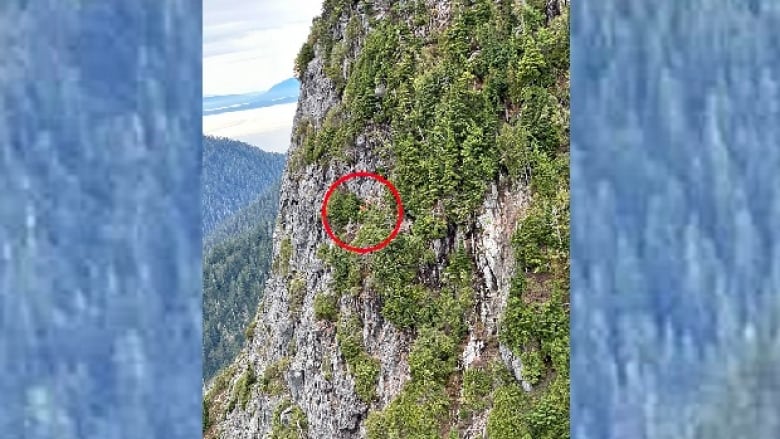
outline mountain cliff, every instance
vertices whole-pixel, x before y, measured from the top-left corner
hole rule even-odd
[[[568,1],[427,1],[405,2],[327,0],[297,60],[296,71],[302,85],[282,186],[274,237],[272,270],[256,317],[247,330],[247,342],[235,361],[209,383],[204,398],[204,436],[208,438],[480,438],[569,438],[568,198],[569,96]],[[337,247],[325,232],[319,211],[328,188],[343,175],[363,170],[381,174],[397,187],[406,208],[399,235],[387,248],[361,256]],[[355,180],[346,186],[359,199],[380,199],[383,190],[371,181]],[[352,244],[381,235],[379,226],[366,217]]]

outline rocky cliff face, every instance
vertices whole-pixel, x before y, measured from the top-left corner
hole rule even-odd
[[[402,437],[516,437],[535,432],[567,432],[568,390],[568,359],[567,284],[568,176],[561,170],[568,153],[568,40],[567,3],[521,4],[510,2],[345,2],[327,1],[298,60],[302,86],[287,167],[282,182],[278,223],[275,230],[274,267],[255,321],[248,330],[249,341],[232,365],[210,384],[204,400],[204,436],[217,438],[298,437],[323,438]],[[337,248],[325,234],[319,212],[327,188],[342,175],[359,170],[383,173],[398,186],[407,208],[399,237],[385,250],[360,257]],[[348,186],[360,196],[379,196],[379,186],[357,179]],[[547,426],[532,413],[547,413],[556,425]],[[334,301],[331,313],[319,311],[327,296]],[[536,330],[508,323],[536,321]],[[527,414],[517,414],[516,402],[527,406]],[[526,240],[520,229],[540,232]],[[548,124],[534,136],[538,123]]]

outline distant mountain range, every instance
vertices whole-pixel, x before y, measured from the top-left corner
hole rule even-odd
[[[240,94],[213,96],[207,96],[203,98],[203,114],[204,116],[272,106],[281,104],[297,102],[300,84],[298,80],[294,78],[290,78],[277,84],[265,91]]]

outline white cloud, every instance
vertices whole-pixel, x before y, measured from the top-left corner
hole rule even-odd
[[[321,12],[321,0],[290,0],[281,2],[277,0],[204,0],[204,32],[203,89],[204,95],[236,94],[264,90],[291,76],[295,57],[308,35],[312,19]]]
[[[243,141],[268,151],[277,152],[285,152],[289,145],[292,124],[297,105],[296,103],[285,104],[236,112],[223,113],[205,116],[203,120],[203,127],[204,133],[217,136],[222,136]]]

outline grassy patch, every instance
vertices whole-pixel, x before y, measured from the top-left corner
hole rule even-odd
[[[325,320],[334,322],[338,319],[339,309],[338,299],[335,295],[328,293],[323,293],[321,292],[316,295],[314,299],[314,312],[316,320]]]
[[[294,405],[288,398],[279,404],[272,415],[272,427],[270,435],[270,439],[304,439],[308,437],[308,422],[306,414],[299,406]]]
[[[256,381],[256,377],[252,368],[248,367],[240,376],[234,385],[230,400],[228,404],[227,411],[232,412],[238,403],[242,409],[245,409],[251,395],[251,391]]]
[[[349,370],[355,381],[356,392],[363,401],[368,403],[374,399],[376,395],[376,387],[380,370],[379,360],[366,353],[364,349],[362,340],[361,323],[357,317],[352,316],[338,326],[337,337],[341,351]]]
[[[369,413],[366,423],[367,435],[369,439],[418,438],[439,438],[443,425],[443,421],[447,421],[450,402],[442,384],[429,384],[412,382],[407,384],[397,398],[392,401],[384,410]]]
[[[292,314],[297,315],[302,308],[306,292],[306,279],[302,274],[298,273],[288,284],[289,304],[289,309]]]
[[[290,357],[282,357],[282,358],[271,364],[265,369],[260,382],[260,390],[268,395],[275,396],[281,395],[286,389],[286,383],[284,377],[284,375],[289,368],[290,362]]]

